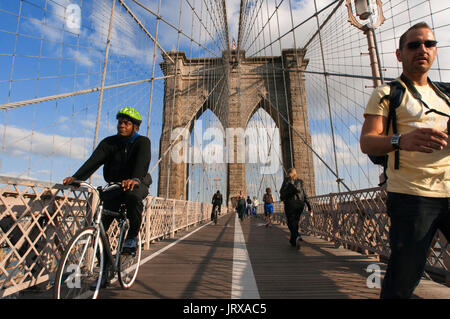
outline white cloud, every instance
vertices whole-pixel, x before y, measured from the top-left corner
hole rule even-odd
[[[360,124],[354,124],[349,127],[350,132],[354,133],[359,135],[361,131],[362,125]]]
[[[109,19],[112,7],[110,1],[100,3],[92,6],[92,11],[90,15],[81,7],[81,28],[71,28],[70,14],[69,9],[72,4],[72,0],[58,0],[49,2],[49,8],[50,14],[41,20],[32,18],[24,22],[28,31],[34,33],[38,30],[42,30],[42,34],[45,40],[52,42],[56,49],[64,35],[63,30],[85,39],[89,39],[92,45],[87,51],[85,47],[81,49],[68,46],[63,47],[67,54],[73,58],[81,65],[87,67],[91,67],[103,60],[109,26]],[[113,24],[110,54],[114,54],[127,57],[132,58],[134,63],[150,66],[153,59],[153,42],[145,34],[145,42],[140,35],[144,34],[131,17],[117,1],[114,16],[114,24]],[[91,6],[85,6],[87,9]]]
[[[82,159],[87,152],[85,145],[85,139],[78,137],[68,137],[57,135],[52,135],[29,130],[8,125],[5,132],[5,153],[6,153],[12,156],[23,156],[30,153],[47,157],[63,157],[77,159]],[[0,131],[4,131],[4,126],[0,124]]]
[[[75,50],[69,47],[68,49],[67,49],[70,55],[73,56],[76,61],[80,64],[87,67],[91,67],[94,66],[93,55],[96,53],[92,52],[86,53],[79,50]],[[98,51],[95,52],[99,53]]]
[[[86,129],[94,129],[96,125],[96,120],[81,120],[80,122],[82,126]]]

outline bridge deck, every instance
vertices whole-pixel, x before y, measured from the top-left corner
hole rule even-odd
[[[178,233],[175,238],[152,244],[150,250],[144,252],[142,259],[143,263],[134,286],[129,290],[122,290],[117,281],[101,292],[99,298],[110,299],[146,298],[155,299],[167,298],[176,299],[210,299],[251,298],[274,299],[320,298],[337,299],[377,299],[379,295],[379,288],[368,289],[366,282],[369,275],[366,271],[368,264],[380,264],[382,275],[385,266],[373,258],[341,248],[335,248],[333,244],[318,238],[305,236],[300,251],[288,245],[288,230],[286,226],[278,225],[266,228],[261,218],[245,220],[241,223],[232,213],[220,218],[217,226],[209,223],[188,232]],[[415,292],[415,298],[450,298],[450,288],[428,280],[422,280]],[[40,296],[25,294],[24,298],[49,298],[49,293]],[[239,241],[245,239],[245,245]]]
[[[368,289],[366,282],[369,275],[366,271],[368,264],[379,264],[383,273],[384,265],[375,259],[341,248],[335,248],[333,244],[318,238],[305,236],[303,244],[299,252],[288,244],[288,230],[286,226],[276,225],[267,229],[261,219],[247,219],[242,223],[236,221],[235,214],[230,214],[219,219],[218,225],[208,224],[192,233],[178,234],[178,238],[152,245],[151,250],[145,252],[144,260],[149,259],[141,267],[136,283],[132,289],[125,291],[116,283],[101,293],[100,298],[173,298],[177,299],[216,298],[228,299],[233,297],[273,299],[284,298],[334,298],[345,299],[349,298],[372,299],[379,297],[379,289]],[[450,298],[450,288],[428,280],[422,280],[415,293],[416,298]],[[243,246],[234,242],[239,240],[235,234],[241,227],[251,265],[246,265],[242,251]],[[162,249],[168,249],[161,253],[157,253]],[[255,282],[258,289],[255,293]]]

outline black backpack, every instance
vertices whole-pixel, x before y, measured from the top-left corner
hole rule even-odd
[[[380,100],[380,105],[386,98],[389,102],[389,109],[386,130],[386,136],[388,133],[391,121],[392,123],[393,134],[397,134],[397,127],[396,110],[401,104],[405,92],[405,88],[397,79],[388,83],[390,87],[390,94],[383,96]],[[442,82],[433,82],[428,78],[429,83],[438,96],[446,101],[450,107],[450,83]],[[410,80],[402,74],[401,79],[415,98],[421,102],[428,110],[425,114],[433,112],[449,117],[449,115],[438,111],[429,107],[422,99],[421,94],[416,89]],[[369,158],[374,164],[383,166],[385,179],[379,186],[383,185],[387,179],[386,172],[388,160],[388,154],[379,156],[372,155],[368,155]],[[395,162],[394,169],[399,169],[399,150],[395,150]]]
[[[292,181],[292,179],[286,179],[283,183],[281,188],[280,191],[280,200],[283,201],[294,199],[304,201],[305,197],[303,180],[299,179]]]

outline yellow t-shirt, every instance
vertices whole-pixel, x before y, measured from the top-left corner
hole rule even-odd
[[[431,153],[413,152],[400,150],[399,170],[394,170],[394,151],[389,154],[388,168],[386,173],[388,177],[387,188],[388,192],[393,192],[430,197],[450,197],[450,145],[448,145],[442,150],[436,150]],[[397,129],[399,134],[404,134],[421,127],[431,127],[447,133],[447,117],[433,113],[424,114],[428,109],[406,89],[403,99],[400,105],[396,110],[397,118]],[[380,100],[383,96],[388,95],[390,90],[387,84],[375,89],[370,98],[365,110],[364,114],[388,116],[389,104],[387,100],[380,104]],[[431,87],[427,86],[416,86],[417,91],[422,95],[422,100],[426,102],[428,106],[446,114],[450,114],[450,109],[446,102],[437,95]],[[392,134],[392,122],[389,128],[389,134]]]

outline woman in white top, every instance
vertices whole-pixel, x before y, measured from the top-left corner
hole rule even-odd
[[[252,215],[256,217],[257,215],[257,208],[258,204],[259,204],[257,199],[255,195],[253,198],[252,207]]]

